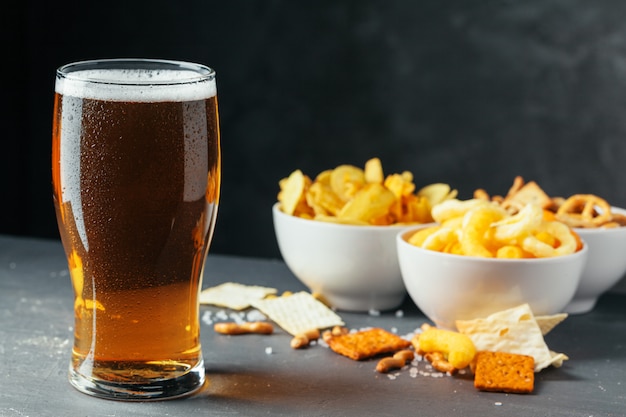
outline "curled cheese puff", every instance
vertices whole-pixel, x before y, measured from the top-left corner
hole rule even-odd
[[[418,342],[420,351],[428,353],[435,352],[441,352],[446,358],[449,363],[457,369],[462,369],[468,366],[472,361],[476,353],[475,345],[467,335],[449,330],[439,329],[435,327],[428,327],[419,335]]]
[[[437,251],[443,251],[447,248],[452,246],[451,245],[458,241],[458,237],[457,232],[453,229],[446,227],[440,227],[425,238],[421,246],[422,248]]]
[[[463,217],[461,238],[460,239],[461,248],[464,254],[469,256],[488,257],[493,257],[494,255],[486,246],[486,236],[492,224],[504,218],[507,214],[505,210],[501,207],[496,205],[481,205],[470,209]]]
[[[490,205],[495,205],[495,203],[478,199],[463,200],[453,199],[448,199],[434,206],[431,213],[434,220],[439,223],[442,223],[453,218],[463,216],[471,209],[479,206]]]
[[[544,232],[554,237],[557,242],[557,246],[555,247],[541,240],[535,236],[531,235],[523,239],[522,244],[522,248],[526,251],[531,253],[537,257],[548,257],[559,256],[574,253],[578,248],[578,242],[575,236],[571,233],[570,228],[566,225],[557,221],[543,223],[538,229],[539,232]]]
[[[416,246],[421,247],[425,239],[429,236],[437,231],[442,227],[439,226],[432,226],[428,227],[425,227],[416,231],[416,232],[409,237],[407,241],[411,244]]]
[[[496,222],[491,225],[495,228],[494,235],[495,239],[502,242],[510,242],[522,239],[535,232],[542,223],[544,217],[543,210],[540,206],[533,204],[527,204],[516,214]]]
[[[496,254],[496,258],[516,259],[520,259],[525,257],[524,251],[520,247],[512,245],[505,245],[499,248],[498,247]]]

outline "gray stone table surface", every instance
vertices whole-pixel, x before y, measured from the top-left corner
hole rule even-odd
[[[32,417],[51,416],[272,416],[439,416],[626,416],[626,294],[611,292],[603,296],[593,312],[571,316],[545,337],[551,349],[568,354],[570,358],[561,368],[549,368],[536,374],[535,391],[529,395],[478,392],[468,375],[434,376],[424,363],[387,375],[375,373],[375,360],[356,362],[336,354],[321,343],[300,351],[290,348],[290,336],[279,328],[273,335],[222,336],[213,332],[212,323],[229,310],[201,305],[203,353],[209,381],[200,393],[183,399],[159,402],[119,402],[92,398],[73,389],[66,380],[72,341],[72,290],[61,244],[57,241],[0,236],[0,416]],[[244,258],[210,254],[207,259],[203,288],[227,281],[272,286],[280,292],[306,289],[280,260]],[[350,328],[380,327],[408,336],[427,320],[408,298],[395,311],[362,313],[338,312]]]

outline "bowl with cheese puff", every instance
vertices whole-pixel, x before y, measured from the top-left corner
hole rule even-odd
[[[466,320],[487,316],[493,313],[527,303],[536,315],[561,313],[573,298],[578,286],[588,254],[588,246],[571,229],[559,222],[544,220],[540,209],[534,206],[521,210],[519,215],[511,216],[493,204],[471,201],[452,201],[443,208],[433,207],[433,215],[438,221],[436,225],[418,226],[398,233],[396,239],[400,268],[406,290],[419,309],[439,327],[454,329],[456,320]],[[444,208],[454,215],[455,219],[438,216]]]

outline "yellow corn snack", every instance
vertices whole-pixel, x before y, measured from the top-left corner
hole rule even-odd
[[[448,362],[457,369],[462,369],[468,366],[472,361],[476,353],[476,349],[473,342],[470,337],[464,334],[448,330],[441,329],[434,327],[429,327],[419,335],[419,350],[427,353],[434,352],[440,352],[446,357]]]

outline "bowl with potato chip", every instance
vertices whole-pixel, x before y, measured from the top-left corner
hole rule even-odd
[[[309,220],[289,215],[281,211],[278,202],[273,207],[274,225],[279,249],[284,261],[293,274],[316,295],[320,297],[331,306],[340,310],[351,311],[388,310],[399,306],[403,301],[406,294],[399,267],[395,244],[395,236],[408,226],[375,226],[355,225]]]
[[[588,246],[572,229],[560,222],[545,218],[542,208],[531,204],[512,216],[499,205],[477,200],[450,200],[433,207],[432,213],[437,225],[417,226],[401,232],[396,237],[400,268],[406,290],[419,309],[439,327],[454,329],[456,320],[468,320],[487,316],[495,312],[527,303],[536,315],[547,315],[562,312],[574,297],[588,256]]]
[[[611,206],[610,211],[610,219],[603,223],[596,226],[576,227],[574,229],[586,243],[589,248],[589,255],[576,292],[573,299],[566,308],[566,312],[574,314],[581,314],[591,311],[595,306],[599,297],[620,281],[626,274],[626,209]]]
[[[432,184],[416,191],[412,174],[406,171],[400,174],[383,175],[382,165],[377,157],[367,161],[364,168],[345,164],[322,172],[312,179],[298,169],[279,182],[278,202],[272,208],[275,233],[281,256],[292,273],[314,293],[318,295],[334,308],[349,311],[389,310],[400,305],[406,294],[399,267],[395,239],[398,233],[413,225],[433,222],[429,211],[437,203],[456,196],[456,191],[445,184]]]

